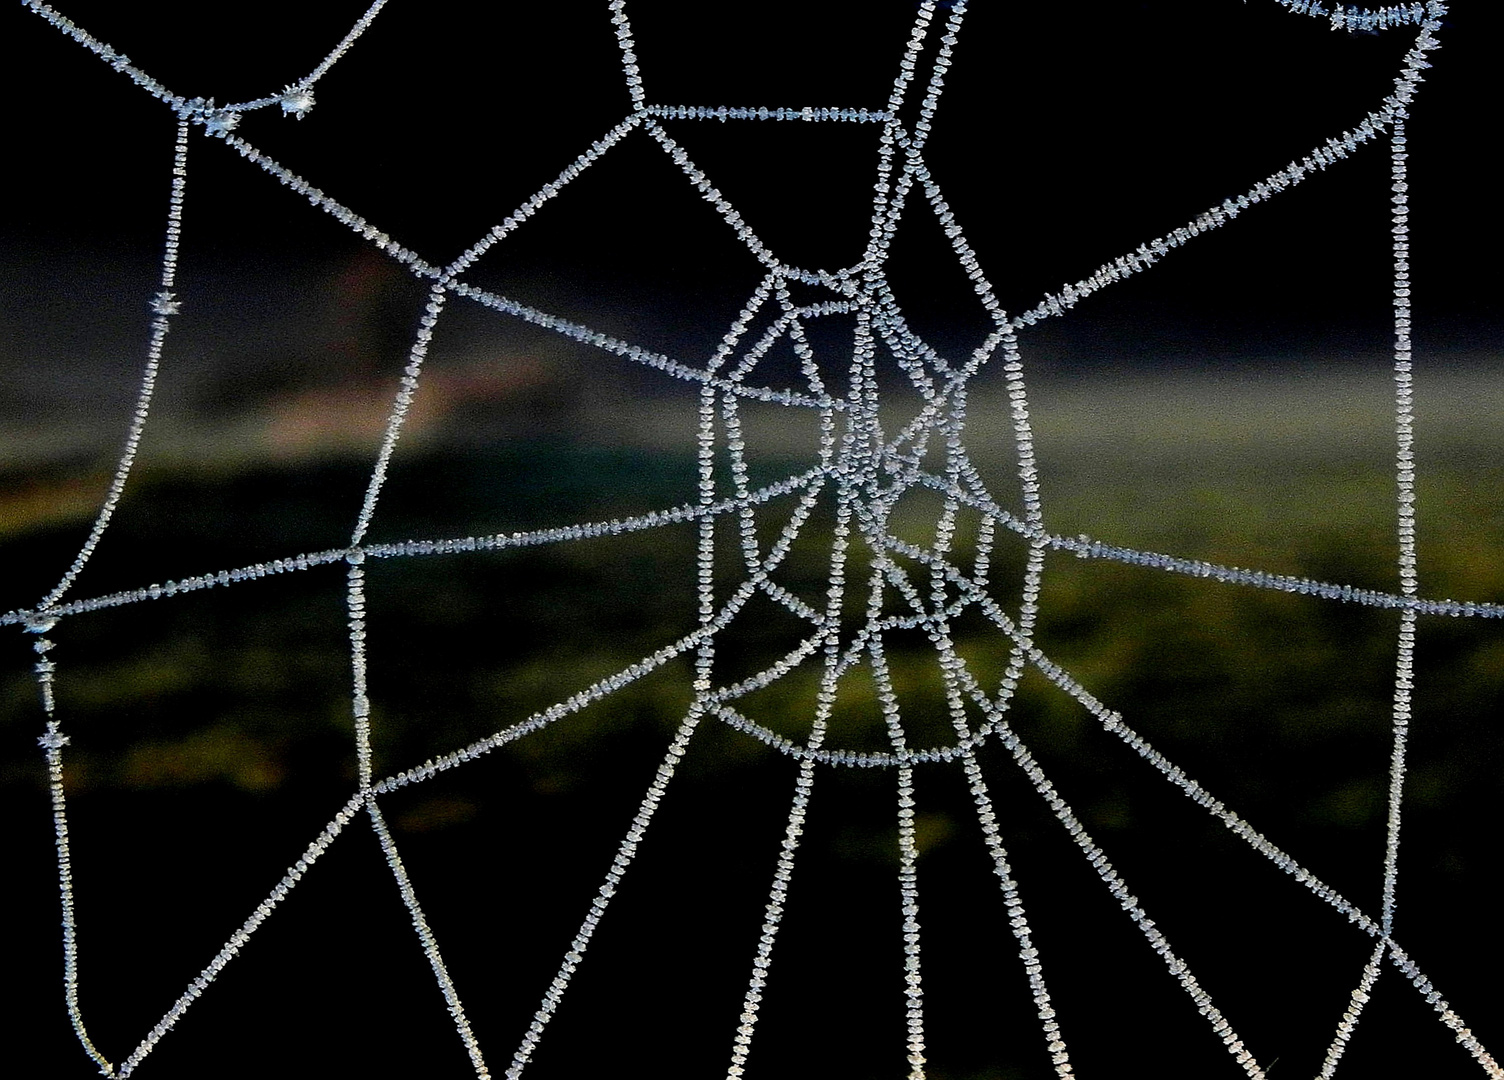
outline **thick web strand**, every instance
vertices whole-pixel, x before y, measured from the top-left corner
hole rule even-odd
[[[1397,120],[1391,137],[1392,157],[1395,356],[1394,367],[1396,430],[1396,466],[1399,568],[1403,596],[1414,599],[1418,591],[1415,506],[1414,412],[1410,318],[1407,147],[1403,117]],[[1396,665],[1388,821],[1381,920],[1386,933],[1392,931],[1397,880],[1402,798],[1413,685],[1416,613],[1412,607],[1402,611]]]

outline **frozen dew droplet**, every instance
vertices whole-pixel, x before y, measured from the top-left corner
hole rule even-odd
[[[203,113],[203,123],[206,134],[217,136],[227,135],[237,127],[241,118],[239,113],[225,110],[218,110]]]
[[[308,87],[293,85],[288,85],[278,100],[284,116],[291,115],[300,120],[311,110],[315,102],[312,91]]]

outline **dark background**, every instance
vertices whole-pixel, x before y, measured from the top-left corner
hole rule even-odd
[[[1381,142],[1022,337],[1055,530],[1394,590],[1387,155]],[[106,1056],[122,1059],[352,790],[342,576],[333,569],[71,619],[58,632],[87,1019]],[[1276,171],[1376,108],[1414,31],[1351,36],[1262,0],[975,7],[968,15],[926,157],[1005,305],[1018,311]],[[138,475],[76,597],[345,543],[425,290],[341,226],[218,143],[193,137],[176,321]],[[19,4],[0,21],[0,74],[9,87],[0,240],[0,484],[6,494],[0,610],[36,603],[71,560],[107,479],[139,376],[164,222],[175,117]],[[1198,779],[1369,912],[1378,910],[1395,617],[1065,559],[1048,564],[1044,646]],[[395,0],[321,83],[307,119],[248,113],[237,133],[436,264],[454,258],[630,109],[605,4],[413,5]],[[502,1073],[688,701],[682,663],[544,735],[382,802],[494,1073]],[[452,301],[424,378],[433,399],[402,444],[373,538],[463,535],[635,513],[692,497],[693,390]],[[671,641],[693,625],[692,534],[670,531],[493,558],[391,561],[370,568],[378,770],[402,769],[502,727]],[[794,775],[788,763],[722,729],[705,727],[528,1075],[576,1075],[630,1063],[669,1076],[724,1069]],[[1314,1073],[1372,943],[1189,806],[1042,680],[1028,682],[1016,724],[1166,933],[1274,1077]],[[1496,210],[1488,143],[1499,105],[1492,6],[1456,3],[1411,119],[1412,265],[1421,402],[1423,591],[1500,600]],[[142,1076],[344,1073],[465,1075],[467,1066],[369,829],[360,818],[143,1067]],[[596,165],[473,271],[478,284],[701,364],[760,275],[757,263],[640,134]],[[771,1075],[893,1076],[903,1055],[890,773],[822,774],[750,1068]],[[1504,650],[1489,624],[1425,622],[1401,887],[1400,939],[1490,1048],[1502,1045],[1493,918]],[[1236,1068],[998,747],[983,760],[1079,1076],[1135,1063],[1162,1076],[1236,1075]],[[667,104],[883,106],[914,4],[629,5],[649,101]],[[959,776],[919,770],[927,1023],[934,1077],[1012,1078],[1049,1074],[1015,949]],[[830,270],[853,261],[864,240],[878,126],[669,122],[668,127],[776,253]],[[56,898],[29,643],[12,633],[2,707],[11,1058],[46,1058],[48,1076],[89,1074],[62,1012]],[[225,11],[115,2],[60,9],[178,93],[227,103],[275,92],[313,68],[363,5]],[[909,322],[947,352],[964,353],[989,329],[929,216],[912,200],[890,269]],[[1391,967],[1338,1074],[1473,1075],[1474,1065]],[[1000,393],[980,379],[970,432],[1001,500],[1014,499]],[[922,643],[893,642],[910,716],[925,716],[934,675]],[[725,654],[773,656],[782,628],[771,618],[728,633]],[[769,476],[807,467],[803,449],[764,416]],[[792,735],[802,715],[794,692],[762,707]],[[962,639],[983,665],[998,646],[978,630]],[[875,730],[852,718],[841,736],[860,746]]]
[[[1267,3],[981,6],[969,13],[927,158],[1009,309],[1016,310],[1264,177],[1360,119],[1390,87],[1410,31],[1350,35]],[[627,113],[614,37],[589,4],[500,5],[484,12],[389,8],[316,90],[317,106],[301,123],[284,120],[275,106],[246,116],[239,134],[436,263],[462,250]],[[99,242],[103,222],[114,244],[156,249],[173,125],[169,111],[21,8],[3,45],[18,91],[6,126],[12,149],[7,240]],[[1207,333],[1264,333],[1293,321],[1364,325],[1386,272],[1386,237],[1366,225],[1387,203],[1384,152],[1375,149],[1341,165],[1341,174],[1260,207],[1256,237],[1218,236],[1198,245],[1196,271],[1170,264],[1097,300],[1103,321],[1187,325]],[[840,4],[716,13],[704,5],[661,3],[632,14],[651,102],[882,106],[914,5],[864,4],[860,20]],[[1480,120],[1493,96],[1486,58],[1493,26],[1485,13],[1460,3],[1447,20],[1412,123],[1415,261],[1427,317],[1465,337],[1492,330],[1488,275],[1470,261],[1440,256],[1486,248],[1493,229]],[[826,124],[679,124],[672,129],[775,251],[799,265],[834,267],[850,262],[865,236],[866,147],[876,128]],[[228,103],[276,92],[311,69],[363,6],[328,4],[287,19],[280,11],[184,14],[158,4],[71,4],[65,12],[179,93]],[[579,181],[574,214],[544,214],[494,270],[528,279],[555,274],[585,288],[669,274],[684,288],[701,279],[692,260],[740,258],[730,237],[674,236],[679,195],[627,177],[625,161]],[[215,247],[271,261],[324,253],[338,226],[208,143],[194,153],[189,228]],[[637,230],[655,227],[672,240],[640,247]],[[212,198],[216,185],[245,182],[232,199]],[[895,285],[942,304],[899,273]],[[165,169],[146,169],[155,137]],[[1353,254],[1366,275],[1340,263],[1337,253]]]

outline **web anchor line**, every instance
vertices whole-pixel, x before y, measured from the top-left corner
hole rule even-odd
[[[91,612],[235,585],[346,562],[355,550],[377,559],[444,556],[567,543],[577,540],[627,534],[724,515],[818,485],[831,470],[816,468],[760,490],[748,499],[728,498],[706,508],[688,504],[634,516],[519,532],[373,543],[311,552],[58,604],[43,613],[34,609],[16,609],[0,614],[0,626],[22,626],[43,617],[59,621]],[[1032,534],[1025,524],[991,500],[955,488],[938,477],[920,476],[917,482],[954,494],[957,502],[988,514],[988,519],[1028,538],[1035,535],[1048,550],[1067,552],[1083,559],[1098,559],[1241,586],[1297,594],[1373,608],[1413,612],[1418,616],[1494,619],[1504,618],[1504,604],[1424,597],[1216,563],[1114,545],[1082,534],[1073,537],[1050,533]]]

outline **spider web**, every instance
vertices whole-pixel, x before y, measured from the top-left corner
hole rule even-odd
[[[1267,1072],[1048,774],[1013,717],[1021,682],[1042,676],[1212,819],[1372,943],[1346,1008],[1333,1014],[1321,1076],[1333,1076],[1379,979],[1405,980],[1488,1076],[1504,1071],[1407,951],[1395,929],[1399,842],[1418,626],[1423,616],[1498,618],[1504,607],[1421,595],[1415,537],[1414,398],[1411,373],[1407,119],[1446,7],[1433,2],[1370,10],[1279,0],[1293,14],[1326,19],[1336,29],[1411,35],[1391,91],[1360,120],[1281,169],[1020,311],[1005,311],[925,155],[967,16],[967,3],[920,3],[885,101],[858,106],[670,105],[651,98],[624,0],[608,4],[631,110],[493,228],[445,263],[412,249],[239,134],[243,117],[265,109],[299,120],[316,108],[315,91],[383,11],[378,0],[309,74],[261,97],[223,104],[180,96],[46,3],[25,5],[177,115],[166,238],[138,400],[119,463],[91,530],[62,576],[35,604],[0,616],[31,635],[43,708],[62,903],[65,1003],[79,1043],[104,1075],[129,1076],[219,982],[297,886],[356,823],[373,831],[475,1075],[522,1076],[543,1047],[640,852],[693,744],[716,726],[771,749],[791,763],[795,778],[729,1045],[728,1076],[754,1067],[764,1001],[780,970],[774,963],[815,795],[846,769],[881,774],[896,805],[898,934],[903,943],[901,996],[909,1076],[926,1076],[927,1021],[920,895],[920,773],[944,767],[964,780],[1037,1018],[1037,1039],[1058,1077],[1072,1075],[1072,1032],[1030,924],[1035,886],[1016,877],[985,756],[1000,747],[1235,1064],[1251,1078]],[[1395,461],[1400,590],[1388,592],[1120,546],[1105,538],[1052,532],[1040,480],[1021,332],[1064,316],[1089,297],[1181,255],[1180,249],[1355,156],[1383,154],[1390,154]],[[85,1023],[65,788],[69,733],[54,690],[67,676],[54,633],[77,616],[305,572],[344,574],[356,775],[347,800],[130,1053],[113,1059],[94,1046]],[[122,505],[152,411],[169,332],[180,312],[177,277],[188,185],[201,135],[214,139],[401,266],[428,292],[347,543],[78,599],[76,586]],[[1121,563],[1246,588],[1302,595],[1397,613],[1387,831],[1379,907],[1362,909],[1185,772],[1035,640],[1050,556]],[[391,797],[530,739],[680,663],[692,668],[691,698],[516,1047],[485,1054],[382,808]],[[695,397],[695,497],[647,512],[514,532],[374,540],[402,439],[423,396],[430,345],[461,306],[586,347],[601,356],[689,386]],[[665,532],[677,526],[694,532],[695,618],[680,636],[528,716],[404,770],[383,774],[375,762],[380,692],[368,684],[374,630],[367,610],[374,566],[392,560],[446,559]],[[527,231],[535,215],[565,213],[576,182],[629,148],[659,155],[701,196],[756,264],[756,281],[708,357],[650,347],[488,287],[481,271]],[[784,261],[699,164],[684,133],[704,125],[781,125],[871,132],[879,165],[861,257],[834,271]],[[961,353],[933,343],[910,324],[887,273],[904,221],[931,217],[991,323],[981,344]],[[989,482],[969,448],[968,405],[980,376],[1001,371],[1014,450],[1016,489]],[[745,427],[767,405],[804,415],[817,433],[811,459],[787,473],[760,460]],[[940,723],[901,707],[893,648],[897,641],[923,641],[937,673]],[[843,698],[859,680],[870,687],[885,746],[842,738]],[[762,620],[780,628],[771,658],[748,665],[735,635]],[[1002,647],[997,671],[968,659],[959,628],[978,624]],[[794,683],[811,690],[809,711],[792,718],[769,708],[767,690]],[[823,567],[814,590],[788,568],[813,548]],[[930,508],[916,539],[914,506]]]

